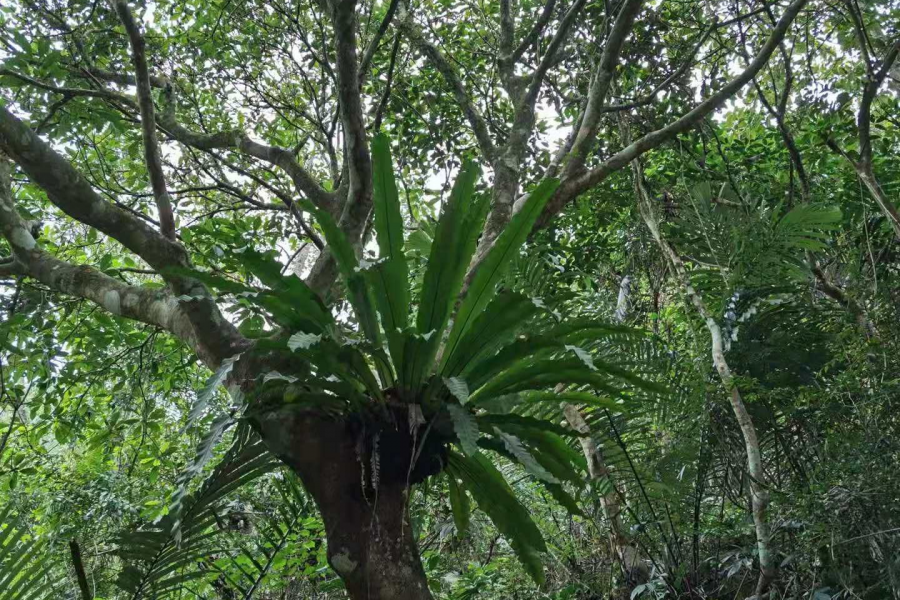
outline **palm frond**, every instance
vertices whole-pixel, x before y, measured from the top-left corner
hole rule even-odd
[[[51,574],[54,564],[51,551],[45,540],[33,537],[23,523],[23,515],[13,515],[13,507],[9,504],[0,515],[0,568],[0,600],[42,600],[57,596],[53,578]]]
[[[260,439],[246,427],[239,427],[232,446],[224,458],[196,493],[184,498],[182,511],[164,516],[159,522],[138,531],[121,533],[116,540],[119,546],[118,554],[128,565],[120,574],[116,584],[134,599],[163,597],[196,580],[208,577],[208,572],[198,567],[198,561],[220,551],[220,541],[215,528],[222,499],[232,492],[275,468],[278,464]]]

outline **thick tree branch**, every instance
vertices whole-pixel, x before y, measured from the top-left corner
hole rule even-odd
[[[331,0],[331,13],[335,34],[335,47],[338,84],[338,96],[349,170],[349,193],[342,220],[360,217],[364,224],[371,206],[372,181],[371,158],[369,152],[358,77],[356,37],[356,0]],[[355,224],[358,229],[357,233],[361,232],[363,226]]]
[[[649,133],[630,144],[591,170],[580,175],[573,174],[565,180],[549,203],[535,227],[544,227],[570,201],[582,193],[597,185],[613,173],[628,165],[631,161],[648,151],[656,148],[693,128],[705,117],[717,109],[736,93],[758,73],[767,62],[786,34],[789,27],[808,0],[796,0],[786,9],[764,45],[744,70],[715,93],[689,112],[669,125]]]
[[[500,0],[500,52],[503,57],[512,53],[515,33],[515,21],[511,11],[510,0]]]
[[[356,0],[330,0],[330,12],[335,35],[336,68],[341,122],[343,126],[346,184],[342,183],[339,189],[339,196],[346,188],[346,199],[340,219],[339,225],[358,253],[364,242],[364,233],[372,208],[372,163],[369,151],[360,90],[360,77],[357,64],[356,13]],[[308,284],[320,294],[327,296],[337,278],[336,262],[326,248],[319,256],[308,278]]]
[[[879,89],[900,53],[900,36],[898,36],[887,52],[879,68],[868,76],[862,97],[857,122],[860,147],[860,163],[871,166],[872,157],[871,142],[871,106],[878,93]],[[864,45],[864,40],[860,40],[860,44]]]
[[[269,146],[253,140],[240,129],[209,134],[198,133],[185,128],[176,121],[172,110],[167,110],[156,117],[160,126],[176,140],[199,150],[233,149],[281,168],[291,179],[297,191],[305,196],[317,206],[334,214],[338,208],[334,195],[323,189],[307,170],[303,168],[290,150],[274,146]]]
[[[582,170],[595,140],[614,73],[619,61],[624,43],[633,28],[636,17],[641,8],[642,0],[626,0],[617,16],[599,61],[593,74],[587,102],[581,124],[568,157],[564,176],[570,176]]]
[[[73,565],[81,594],[82,600],[92,600],[93,597],[88,583],[82,558],[80,546],[77,541],[73,539],[69,543],[70,551],[72,558]]]
[[[122,85],[136,85],[137,83],[133,75],[125,73],[121,73],[95,68],[87,68],[83,72],[96,79]],[[166,77],[160,76],[149,75],[148,80],[151,86],[155,88],[164,89],[170,84]]]
[[[856,172],[859,179],[871,193],[882,213],[888,220],[897,238],[900,239],[900,212],[885,192],[874,171],[872,158],[871,135],[871,107],[888,73],[900,54],[900,35],[888,49],[879,66],[872,65],[867,59],[867,75],[857,119],[857,127],[859,146],[859,159],[855,160],[840,148],[834,140],[828,138],[827,145],[850,162]],[[867,46],[866,36],[861,28],[857,26],[858,42],[862,52]]]
[[[34,87],[48,91],[60,94],[66,97],[92,97],[119,102],[137,110],[138,106],[134,99],[124,94],[109,90],[65,87],[57,86],[40,81],[7,68],[0,68],[0,76],[12,77],[24,82]]]
[[[128,249],[145,260],[153,269],[165,274],[170,267],[189,267],[190,263],[187,253],[181,245],[163,236],[149,225],[126,211],[104,201],[78,171],[4,107],[0,107],[0,149],[16,162],[31,179],[45,191],[51,202],[69,216],[96,229],[119,242]],[[233,355],[245,342],[235,328],[222,317],[208,292],[202,284],[189,278],[166,275],[167,280],[176,296],[186,296],[192,299],[182,305],[193,329],[168,329],[192,345],[207,365],[215,366],[223,359]],[[124,308],[141,304],[132,299],[126,304],[121,297],[119,306]],[[60,289],[68,293],[75,293],[81,286],[71,289]],[[103,289],[102,281],[95,281],[96,289]],[[154,304],[152,310],[159,310],[160,305]],[[52,264],[47,276],[53,274]],[[129,290],[112,289],[118,293]],[[139,318],[139,313],[134,313],[133,318]]]
[[[519,79],[513,76],[512,65],[506,65],[509,69],[506,75],[506,86],[515,106],[513,121],[506,141],[497,151],[498,155],[493,165],[495,175],[491,209],[476,254],[475,265],[479,264],[494,241],[510,220],[521,183],[521,171],[530,138],[533,132],[536,115],[536,105],[545,76],[561,50],[576,19],[585,4],[585,0],[576,0],[565,15],[538,66],[531,75]]]
[[[23,265],[16,260],[14,256],[10,256],[6,257],[0,257],[0,278],[4,279],[21,276],[26,274],[26,271]]]
[[[15,257],[16,273],[29,276],[57,291],[86,299],[114,314],[156,326],[171,332],[191,346],[198,353],[202,353],[202,348],[187,315],[176,298],[166,290],[128,285],[88,266],[71,264],[56,258],[40,248],[23,219],[17,213],[12,199],[9,162],[0,158],[0,232],[9,243]]]
[[[439,72],[450,87],[455,99],[473,131],[482,155],[487,162],[494,162],[496,153],[492,139],[484,119],[473,102],[455,69],[435,45],[427,41],[405,6],[401,6],[400,20],[398,25],[407,37]]]
[[[144,39],[125,0],[112,0],[116,11],[127,33],[131,47],[137,85],[138,99],[140,109],[145,161],[148,171],[159,217],[161,231],[165,237],[174,240],[176,236],[174,215],[170,196],[167,190],[159,145],[156,134],[156,120]]]
[[[51,202],[71,217],[95,228],[121,243],[156,269],[162,269],[168,266],[186,264],[187,258],[183,248],[163,236],[133,215],[104,201],[94,190],[85,178],[67,161],[4,107],[0,107],[0,149],[10,156],[36,184],[45,190]]]

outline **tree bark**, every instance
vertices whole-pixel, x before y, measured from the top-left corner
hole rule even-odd
[[[83,600],[92,600],[93,597],[90,590],[82,559],[80,547],[77,541],[73,539],[69,543],[70,551],[81,595]]]
[[[408,499],[411,484],[440,469],[426,450],[411,470],[408,464],[418,441],[408,432],[405,421],[394,428],[343,420],[334,420],[295,410],[283,409],[255,417],[254,424],[273,453],[297,473],[316,502],[325,524],[329,563],[341,577],[351,598],[355,600],[433,600],[416,544],[416,536],[409,518]]]
[[[610,491],[601,497],[601,504],[609,523],[609,537],[611,546],[620,563],[629,584],[640,584],[647,580],[649,573],[639,550],[632,545],[621,518],[622,508],[619,501],[619,494],[610,478]],[[580,441],[587,464],[590,479],[595,482],[609,476],[609,472],[600,449],[592,437],[590,428],[578,409],[572,404],[562,403],[563,412],[570,426],[581,434]]]

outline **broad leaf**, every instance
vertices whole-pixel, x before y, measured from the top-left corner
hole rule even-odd
[[[544,580],[542,564],[539,553],[547,551],[544,540],[528,512],[520,503],[506,481],[489,459],[480,453],[468,458],[451,451],[448,458],[448,474],[459,478],[478,504],[479,508],[487,514],[501,533],[508,539],[517,556],[531,577],[540,585]]]
[[[445,355],[449,361],[455,351],[459,341],[494,295],[497,285],[510,262],[515,256],[547,202],[560,183],[554,179],[543,180],[532,192],[522,207],[513,217],[494,242],[484,259],[477,268],[467,292],[455,317],[455,321],[446,345]]]
[[[456,404],[451,403],[446,405],[461,447],[466,454],[470,456],[475,456],[478,452],[477,444],[479,435],[478,425],[473,415],[465,408]]]

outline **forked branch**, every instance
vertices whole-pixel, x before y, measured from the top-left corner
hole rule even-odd
[[[128,35],[132,51],[132,60],[134,65],[141,118],[141,125],[145,159],[157,208],[161,230],[164,236],[172,240],[176,237],[174,215],[170,196],[167,189],[156,131],[155,107],[153,101],[144,38],[129,8],[126,0],[112,0],[116,11]]]

